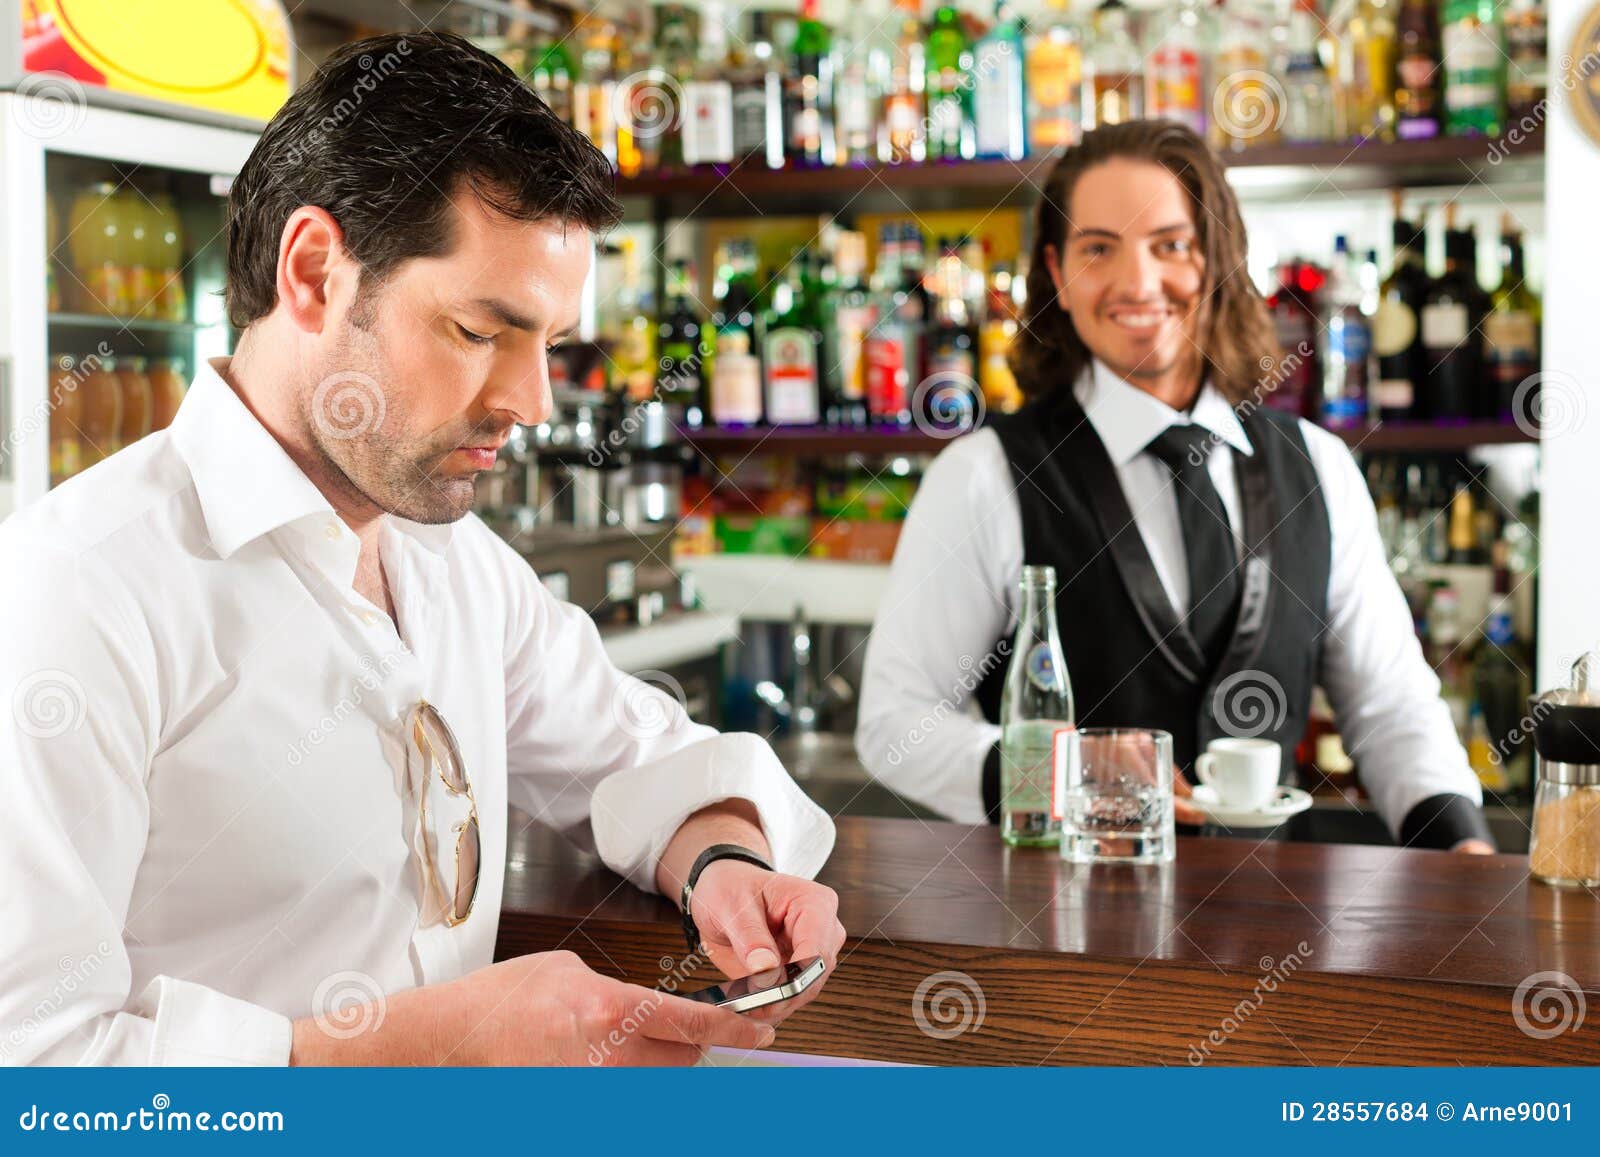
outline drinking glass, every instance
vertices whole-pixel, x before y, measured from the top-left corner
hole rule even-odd
[[[1140,863],[1170,863],[1175,855],[1172,736],[1166,731],[1128,728],[1087,728],[1076,731],[1077,741],[1058,745],[1055,760],[1057,808],[1062,818],[1061,858],[1077,863],[1117,862]]]

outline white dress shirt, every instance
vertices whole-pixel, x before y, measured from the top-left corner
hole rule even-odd
[[[982,823],[981,768],[1000,731],[982,717],[971,694],[997,641],[1015,631],[1016,600],[1024,556],[1020,513],[1009,463],[996,433],[981,429],[945,447],[926,472],[910,507],[892,564],[888,598],[880,608],[866,652],[856,745],[862,764],[897,793],[959,821]],[[1411,807],[1434,794],[1455,793],[1481,804],[1481,790],[1460,743],[1436,676],[1422,655],[1409,609],[1388,565],[1366,483],[1342,440],[1304,420],[1300,425],[1328,512],[1331,529],[1331,563],[1319,682],[1329,695],[1346,748],[1360,764],[1362,782],[1394,836]],[[1172,424],[1199,422],[1217,437],[1207,467],[1238,538],[1242,521],[1232,455],[1254,452],[1235,410],[1213,386],[1203,387],[1190,413],[1177,411],[1096,363],[1074,389],[1110,458],[1157,574],[1174,608],[1186,614],[1190,592],[1172,470],[1143,448]]]
[[[0,529],[0,882],[0,1063],[285,1064],[293,1018],[323,1012],[338,1026],[353,999],[447,981],[491,962],[502,896],[508,802],[598,851],[606,865],[650,891],[660,853],[685,817],[715,801],[739,797],[756,805],[778,870],[812,877],[833,847],[832,821],[797,788],[764,741],[691,723],[677,701],[614,668],[585,612],[548,594],[525,561],[473,516],[446,527],[385,518],[379,548],[400,624],[353,589],[359,540],[222,378],[203,366],[172,425],[69,481]],[[481,879],[472,916],[452,929],[429,917],[416,857],[417,809],[404,721],[422,697],[438,707],[461,745],[482,829]],[[436,782],[428,798],[430,815],[451,805]]]

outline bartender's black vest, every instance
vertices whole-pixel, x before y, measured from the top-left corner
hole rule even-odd
[[[1188,775],[1195,755],[1223,735],[1261,736],[1281,743],[1287,773],[1307,721],[1325,624],[1331,534],[1326,505],[1298,423],[1290,416],[1259,408],[1240,418],[1255,453],[1233,455],[1243,518],[1242,594],[1233,636],[1219,666],[1212,672],[1161,585],[1104,445],[1070,390],[1063,389],[1014,413],[989,419],[1009,461],[1020,510],[1025,564],[1054,566],[1057,578],[1057,618],[1079,726],[1150,727],[1172,732],[1175,761]],[[1007,665],[996,665],[975,693],[987,719],[997,722]]]

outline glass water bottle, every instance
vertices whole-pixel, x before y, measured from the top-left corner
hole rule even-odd
[[[1052,566],[1025,566],[1022,573],[1018,628],[1013,645],[1001,705],[1001,836],[1009,845],[1056,846],[1061,838],[1061,820],[1052,807],[1053,783],[1053,749],[1056,733],[1074,726],[1075,717],[1072,693],[1059,637],[1055,607],[1056,574]]]

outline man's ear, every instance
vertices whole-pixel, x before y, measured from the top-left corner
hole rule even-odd
[[[327,323],[330,303],[353,298],[357,268],[344,249],[342,229],[329,213],[315,206],[302,206],[290,213],[281,235],[277,266],[277,297],[286,314],[297,328],[309,333],[321,333]]]

